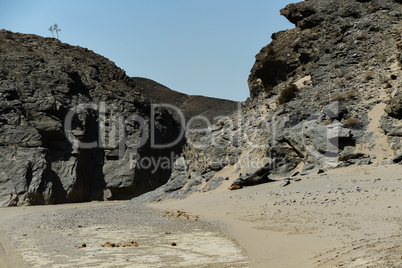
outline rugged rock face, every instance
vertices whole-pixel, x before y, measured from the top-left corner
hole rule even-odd
[[[296,28],[272,34],[273,41],[258,53],[248,80],[251,98],[244,109],[220,121],[204,132],[189,133],[181,158],[177,161],[168,183],[155,191],[141,196],[138,200],[147,201],[158,200],[166,197],[183,198],[196,191],[202,191],[206,181],[218,177],[223,173],[237,177],[230,189],[271,181],[276,177],[290,176],[295,173],[305,174],[353,164],[379,164],[396,162],[402,150],[401,108],[402,64],[402,6],[400,1],[373,0],[369,1],[309,0],[296,4],[292,4],[281,10],[281,14],[295,24]]]
[[[379,60],[385,56],[391,56],[390,51],[379,51],[382,55],[373,55],[373,46],[385,45],[384,41],[376,39],[384,35],[392,39],[394,51],[396,37],[389,33],[385,21],[390,22],[394,35],[398,35],[396,31],[398,27],[400,18],[400,4],[395,1],[378,0],[370,1],[316,1],[312,0],[294,4],[292,4],[281,10],[281,14],[298,27],[294,29],[277,33],[272,35],[273,42],[262,49],[257,56],[249,78],[250,95],[254,97],[271,91],[273,87],[301,73],[301,68],[305,74],[315,73],[316,79],[318,74],[323,73],[324,69],[340,69],[347,74],[350,70],[346,68],[359,67],[361,72],[363,60],[368,65],[375,59]]]
[[[151,114],[151,102],[127,76],[124,71],[116,67],[114,63],[84,48],[70,46],[52,38],[43,38],[32,35],[15,34],[1,29],[0,34],[0,178],[0,205],[47,204],[94,200],[130,198],[154,189],[164,184],[170,176],[171,168],[159,169],[153,172],[154,167],[142,168],[134,164],[135,160],[140,157],[162,156],[170,159],[181,150],[182,140],[178,141],[173,147],[166,149],[153,149],[150,145],[150,139],[140,148],[125,145],[120,141],[124,133],[127,145],[137,143],[144,134],[145,127],[151,124],[151,115],[155,118],[154,123],[156,131],[153,137],[157,144],[169,143],[181,135],[181,125],[165,110],[158,110]],[[95,146],[87,149],[72,145],[66,137],[64,130],[64,121],[70,110],[80,104],[93,105],[88,109],[78,110],[71,119],[72,135],[77,142],[96,142]],[[123,125],[118,123],[118,118],[113,118],[114,114],[123,115],[125,119],[132,115],[136,115],[144,119],[144,126],[135,120],[129,120]]]

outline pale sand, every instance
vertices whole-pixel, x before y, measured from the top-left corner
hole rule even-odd
[[[136,204],[125,204],[113,202],[94,202],[83,204],[65,204],[67,205],[9,208],[0,208],[0,230],[2,237],[0,241],[0,267],[141,267],[248,267],[248,259],[244,252],[237,242],[221,233],[217,227],[203,221],[185,213],[174,211],[158,211]],[[115,247],[101,246],[108,243]]]
[[[230,177],[217,191],[196,194],[184,200],[170,200],[148,205],[150,209],[144,208],[137,211],[135,203],[97,203],[31,207],[0,208],[0,261],[0,267],[38,267],[255,267],[402,267],[402,165],[376,166],[372,165],[335,169],[319,175],[302,176],[300,181],[293,181],[287,187],[279,187],[279,181],[233,191],[227,190],[235,174],[233,167],[222,170],[217,175],[226,175]],[[137,248],[103,248],[99,245],[106,242],[123,243],[134,239],[141,245]],[[176,219],[178,209],[189,213]],[[86,242],[87,248],[76,248]],[[177,242],[177,247],[171,247],[170,242]],[[165,212],[176,213],[172,217]],[[204,223],[203,219],[213,224]]]
[[[336,266],[349,267],[402,267],[402,165],[390,165],[377,167],[371,166],[355,166],[331,170],[324,174],[300,177],[301,181],[293,181],[287,187],[279,187],[280,181],[234,191],[225,190],[231,184],[229,180],[216,192],[197,194],[183,200],[170,200],[150,205],[159,209],[181,209],[211,221],[220,221],[226,224],[226,232],[238,241],[251,259],[250,267],[332,267]],[[220,175],[231,175],[231,168],[220,172]]]

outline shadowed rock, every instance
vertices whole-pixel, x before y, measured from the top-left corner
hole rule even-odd
[[[273,168],[274,163],[271,163],[259,169],[252,174],[250,175],[242,176],[235,180],[229,188],[229,190],[234,190],[243,188],[245,186],[252,186],[265,183],[274,181],[269,178],[270,173],[271,175],[271,171]]]

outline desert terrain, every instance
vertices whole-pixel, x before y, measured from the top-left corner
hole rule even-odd
[[[134,200],[127,203],[122,202],[71,204],[51,206],[15,207],[1,208],[1,267],[70,267],[76,265],[83,267],[397,267],[402,265],[401,247],[402,243],[402,181],[400,165],[341,167],[321,174],[293,177],[285,187],[282,180],[234,191],[227,191],[232,179],[225,181],[217,191],[195,194],[184,200],[167,200],[142,206]],[[229,166],[217,175],[230,175],[232,171]],[[135,241],[139,246],[127,245]],[[108,246],[107,242],[116,246]]]
[[[90,49],[63,42],[56,37],[46,37],[0,29],[0,268],[29,267],[327,267],[402,267],[402,0],[309,0],[287,5],[279,11],[295,27],[274,33],[266,29],[264,46],[259,45],[247,81],[249,97],[241,102],[179,92],[137,73],[128,73],[111,60]],[[235,98],[233,88],[220,87],[226,98]],[[230,62],[241,56],[231,52]],[[189,56],[200,51],[192,47]],[[229,67],[221,72],[233,73]],[[203,72],[196,73],[206,80]],[[152,66],[160,66],[150,59]],[[195,63],[184,68],[193,69]]]

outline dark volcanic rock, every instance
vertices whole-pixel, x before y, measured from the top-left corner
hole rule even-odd
[[[297,26],[297,28],[272,34],[273,41],[259,52],[256,56],[256,60],[249,77],[250,96],[255,98],[261,94],[267,94],[277,85],[300,73],[299,69],[304,69],[306,73],[312,73],[311,67],[317,64],[331,68],[336,64],[343,69],[370,59],[359,53],[359,47],[365,47],[366,50],[377,43],[377,41],[372,42],[370,36],[378,34],[379,37],[382,31],[387,31],[385,20],[394,25],[401,18],[400,5],[386,0],[369,1],[362,3],[355,1],[347,1],[331,0],[327,1],[317,0],[313,0],[289,5],[281,10],[281,14]],[[314,74],[318,76],[323,75],[315,69]],[[386,18],[380,18],[384,14]]]
[[[245,186],[251,186],[269,182],[273,182],[272,181],[269,177],[271,171],[275,165],[275,164],[271,163],[259,169],[252,174],[251,175],[243,176],[240,177],[234,181],[229,189],[239,189],[244,187]]]
[[[183,137],[170,148],[158,149],[151,146],[151,138],[158,144],[166,144],[180,137],[182,127],[167,110],[159,109],[152,112],[150,99],[142,93],[140,88],[119,68],[112,62],[86,49],[62,43],[55,39],[15,33],[0,30],[0,147],[1,154],[0,169],[0,205],[44,204],[109,199],[127,199],[157,188],[166,183],[170,175],[175,155],[181,151]],[[166,158],[166,168],[159,168],[153,164],[146,167],[137,164],[141,159]],[[66,122],[71,122],[72,130],[69,134],[74,142],[95,142],[95,146],[84,148],[71,143],[65,135]],[[146,141],[143,146],[129,146],[139,142],[151,125],[155,127],[154,135]],[[143,119],[143,124],[132,118],[122,125],[114,115],[122,116],[128,120],[133,114]],[[78,110],[68,121],[69,110],[81,104],[88,104],[90,108]]]

